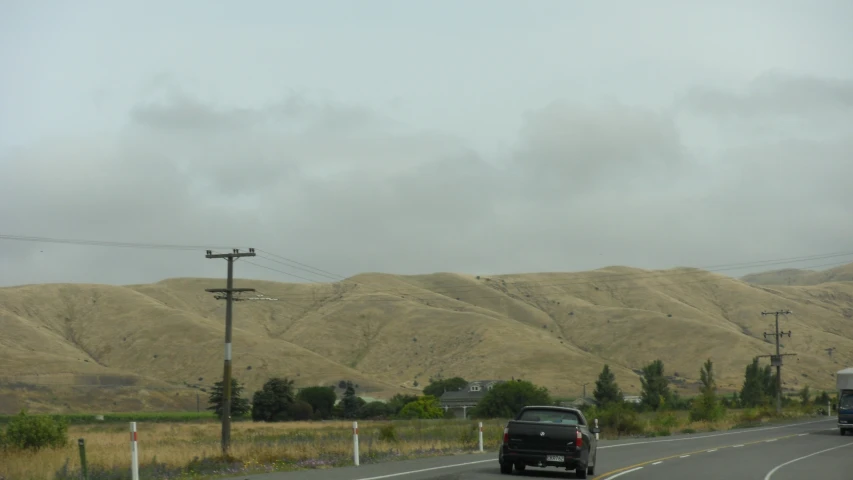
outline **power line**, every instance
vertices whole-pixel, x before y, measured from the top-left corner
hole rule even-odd
[[[0,240],[40,243],[46,243],[104,247],[161,250],[186,251],[211,250],[228,250],[232,247],[205,245],[173,244],[134,242],[125,242],[85,239],[78,239],[56,238],[35,236],[0,234]],[[333,275],[337,277],[344,278],[338,275],[333,274],[269,252],[266,253],[309,268],[327,274],[323,276]],[[271,269],[273,271],[311,282],[316,282],[316,280],[303,277],[281,270]],[[269,258],[268,260],[276,262],[296,268],[281,261]],[[258,264],[252,264],[264,268],[269,268]],[[318,274],[309,270],[309,273]]]
[[[523,288],[599,286],[608,287],[614,283],[621,283],[652,279],[667,279],[674,277],[699,274],[712,271],[697,269],[692,269],[688,271],[670,272],[663,272],[602,276],[594,279],[555,283],[523,282],[489,282],[494,286]],[[402,297],[406,295],[415,296],[419,294],[434,294],[446,296],[458,295],[463,292],[481,288],[490,284],[481,284],[473,285],[469,283],[456,286],[450,285],[434,290],[424,287],[413,286],[412,289],[381,289],[359,292],[364,295],[373,294],[398,295]],[[618,292],[635,288],[639,289],[658,286],[673,286],[700,283],[718,283],[722,281],[739,281],[734,278],[729,277],[722,279],[713,278],[688,281],[680,281],[642,285],[618,287]],[[495,291],[496,293],[468,295],[464,295],[465,299],[482,298],[498,298],[510,292]],[[310,296],[306,294],[293,294],[281,293],[276,295],[279,299],[286,298],[291,300],[306,299]],[[803,268],[816,268],[838,266],[848,264],[848,261],[808,265]],[[405,298],[392,298],[370,299],[359,298],[351,301],[383,302],[388,301],[399,301]],[[259,264],[263,268],[275,271],[277,270]]]
[[[211,249],[227,249],[231,247],[226,247],[206,245],[191,245],[152,243],[128,242],[105,241],[101,240],[75,239],[67,239],[31,236],[0,234],[0,240],[42,243],[68,244],[79,245],[107,247],[147,249],[176,250],[181,251]]]
[[[576,281],[567,283],[552,283],[524,281],[518,282],[499,282],[505,286],[513,285],[517,287],[528,286],[544,287],[553,286],[586,285],[603,282],[610,282],[614,279],[625,279],[629,280],[688,275],[704,272],[722,272],[752,267],[763,267],[793,263],[811,260],[834,258],[845,256],[853,256],[853,252],[838,252],[833,253],[757,261],[726,264],[690,268],[685,271],[669,272],[637,272],[618,274],[605,274],[598,276],[593,280]],[[444,293],[457,293],[482,288],[481,284],[472,285],[469,283],[454,285],[444,285]],[[310,279],[264,265],[248,262],[255,266],[296,278],[314,282]],[[407,289],[379,289],[376,293],[394,293],[401,294],[406,293]],[[825,266],[835,266],[850,263],[847,261],[837,263],[806,266],[802,268],[817,268]],[[424,291],[421,287],[413,286],[408,292],[418,293]],[[356,286],[364,285],[344,278],[340,283],[350,283]],[[286,296],[290,298],[301,297],[301,294],[284,294],[279,297]],[[594,270],[584,274],[598,274]],[[431,290],[435,293],[443,293],[436,290]]]
[[[311,283],[326,283],[324,282],[317,282],[317,280],[308,278],[298,275],[279,269],[263,265],[253,262],[249,261],[245,261],[245,263],[261,268],[271,271],[279,273],[295,278],[299,279],[304,280]]]
[[[333,281],[345,281],[346,277],[328,275],[323,273],[316,273],[311,270],[287,263],[283,261],[273,258],[266,256],[261,255],[259,258],[262,258],[268,261],[274,262],[292,268],[309,273],[316,276],[326,278]]]
[[[328,276],[342,278],[342,279],[347,278],[338,274],[314,267],[280,255],[267,251],[258,249],[259,252],[276,257],[282,260],[314,270],[320,273],[328,275]]]
[[[804,261],[849,256],[853,256],[853,252],[836,252],[832,253],[745,262],[722,264],[691,268],[685,271],[671,272],[636,272],[620,274],[601,275],[592,280],[557,283],[550,283],[526,281],[516,282],[499,282],[504,286],[535,286],[539,287],[554,286],[588,285],[593,283],[610,282],[614,279],[621,278],[630,280],[688,275],[703,271],[718,272],[752,267],[781,265]],[[231,247],[217,247],[193,245],[106,241],[98,240],[67,239],[32,236],[0,234],[0,240],[58,243],[105,247],[152,249],[191,250],[207,249],[214,250],[227,250]],[[277,257],[281,260],[261,256],[261,258],[294,268],[299,268],[284,262],[289,262],[303,266],[302,270],[317,276],[336,277],[343,279],[339,281],[349,283],[355,286],[364,286],[344,277],[268,251],[257,249],[271,256]],[[465,284],[443,286],[444,292],[429,290],[434,293],[460,293],[468,290],[479,289],[482,285],[473,285],[469,282]],[[316,280],[257,263],[245,261],[251,265],[288,276],[318,284]],[[374,293],[388,293],[405,294],[407,289],[380,289]],[[413,285],[408,291],[415,293],[423,293],[425,289]],[[845,264],[846,262],[802,267],[813,268]],[[284,294],[277,297],[299,298],[304,295]],[[597,274],[593,271],[586,274]]]

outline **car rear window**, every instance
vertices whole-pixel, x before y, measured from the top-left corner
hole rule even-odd
[[[523,412],[518,420],[522,421],[548,423],[553,423],[575,425],[581,424],[580,418],[576,413],[563,411],[544,409],[530,409]]]

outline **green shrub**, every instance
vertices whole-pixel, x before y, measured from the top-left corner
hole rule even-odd
[[[771,411],[766,407],[759,408],[749,408],[742,411],[737,421],[742,424],[746,424],[759,423],[766,419],[773,417],[776,413]]]
[[[67,421],[46,416],[30,416],[23,411],[9,422],[4,435],[6,448],[37,450],[44,448],[54,448],[66,446],[68,440],[67,434],[68,426]]]
[[[597,413],[601,427],[614,430],[618,435],[625,434],[630,435],[643,433],[645,429],[643,424],[640,420],[636,411],[628,405],[624,403],[613,403],[602,409],[598,409]]]
[[[724,418],[726,413],[725,407],[714,399],[708,399],[704,397],[698,397],[694,402],[693,406],[689,414],[689,418],[691,422],[700,422],[698,421],[713,422],[718,421]]]
[[[479,428],[477,424],[472,424],[467,428],[462,429],[459,434],[459,442],[465,447],[472,447],[478,444],[479,438]]]
[[[397,434],[393,423],[389,423],[379,428],[379,436],[380,440],[388,442],[397,442],[398,440]]]
[[[297,400],[288,406],[288,412],[291,419],[297,421],[302,421],[311,420],[313,416],[313,410],[312,405],[302,400]]]
[[[670,412],[663,413],[659,413],[654,417],[652,421],[652,425],[658,430],[670,430],[675,428],[680,424],[678,417],[674,413]]]

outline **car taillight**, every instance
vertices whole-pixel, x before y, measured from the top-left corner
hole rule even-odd
[[[505,427],[504,432],[503,439],[503,443],[508,445],[509,441],[508,427]]]
[[[580,449],[583,445],[583,439],[582,434],[580,430],[577,430],[576,434],[575,447]]]

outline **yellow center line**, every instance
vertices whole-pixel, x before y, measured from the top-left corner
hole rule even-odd
[[[606,480],[606,478],[623,472],[645,466],[651,464],[656,464],[668,460],[701,453],[709,453],[709,450],[714,451],[726,448],[732,448],[736,446],[745,446],[763,443],[772,440],[780,440],[799,436],[799,434],[792,434],[768,439],[764,439],[746,443],[739,443],[722,446],[712,447],[706,447],[702,449],[691,452],[677,454],[666,457],[648,460],[643,462],[628,466],[598,475],[592,478],[596,480]]]

